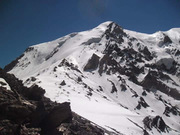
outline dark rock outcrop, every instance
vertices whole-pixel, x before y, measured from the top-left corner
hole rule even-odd
[[[152,55],[146,46],[141,50],[138,50],[144,54],[146,60],[152,60],[153,59]]]
[[[84,71],[87,71],[94,70],[98,67],[99,63],[99,56],[98,56],[95,54],[92,55],[92,56],[88,61],[85,67],[84,66]]]
[[[118,43],[122,43],[124,41],[123,36],[127,36],[127,35],[120,26],[113,22],[110,24],[109,25],[107,31],[106,29],[104,36],[105,34],[106,39],[112,39],[116,41]]]
[[[112,93],[116,92],[116,94],[118,90],[117,89],[114,83],[113,82],[109,80],[110,81],[112,86],[111,93]]]
[[[163,43],[165,44],[169,43],[168,44],[172,43],[172,40],[169,38],[170,37],[164,34],[164,38]]]
[[[138,104],[136,108],[139,109],[141,109],[141,107],[148,108],[146,107],[150,107],[149,106],[141,96],[140,99],[138,102]]]
[[[25,55],[23,54],[21,55],[17,58],[14,60],[9,64],[4,67],[4,70],[7,72],[13,69],[15,65],[16,67],[17,64],[19,59],[20,59]]]
[[[143,81],[142,80],[141,85],[146,89],[155,89],[160,91],[172,97],[177,100],[180,100],[180,94],[177,89],[169,87],[159,80],[159,78],[164,79],[169,79],[169,76],[162,74],[159,72],[153,71],[149,71],[149,72],[145,77]]]
[[[78,69],[77,65],[76,67],[73,63],[71,63],[65,59],[64,58],[58,66],[59,67],[65,66],[80,73],[82,72]],[[56,69],[55,68],[55,70],[56,70]]]
[[[99,67],[98,71],[101,76],[103,74],[101,73],[106,73],[107,74],[119,72],[119,73],[124,74],[125,72],[125,70],[121,67],[119,63],[107,54],[105,54],[101,59],[99,63]]]
[[[162,114],[164,114],[169,117],[170,117],[170,114],[178,116],[176,115],[179,115],[180,117],[180,111],[176,108],[178,107],[172,106],[166,106],[165,109],[164,113]]]
[[[62,86],[66,85],[65,81],[64,80],[59,84]]]
[[[166,132],[167,131],[167,127],[168,127],[162,118],[163,117],[158,116],[154,117],[146,116],[148,117],[145,117],[143,121],[145,129],[147,129],[152,130],[150,129],[155,128],[160,132]]]

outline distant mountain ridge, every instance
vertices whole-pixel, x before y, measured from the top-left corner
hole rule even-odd
[[[23,80],[24,85],[29,87],[35,84],[42,88],[46,91],[45,95],[54,101],[59,102],[67,101],[71,103],[72,110],[78,114],[111,131],[121,134],[129,135],[132,134],[157,134],[171,134],[176,135],[180,134],[180,28],[174,28],[165,32],[160,31],[153,34],[144,34],[124,29],[114,22],[109,21],[101,24],[95,28],[90,30],[77,33],[73,33],[53,41],[29,47],[21,56],[4,68],[8,72]]]

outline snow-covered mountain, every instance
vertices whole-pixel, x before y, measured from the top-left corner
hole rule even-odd
[[[134,135],[146,135],[150,134],[159,135],[180,135],[180,28],[175,28],[165,32],[160,31],[153,34],[145,34],[123,29],[115,23],[110,21],[101,24],[95,28],[91,30],[77,33],[73,33],[53,41],[32,46],[29,47],[21,56],[5,67],[5,70],[13,74],[24,81],[25,86],[30,86],[36,84],[46,90],[46,96],[52,100],[58,102],[62,102],[67,101],[71,103],[71,107],[73,111],[104,128],[117,134]]]

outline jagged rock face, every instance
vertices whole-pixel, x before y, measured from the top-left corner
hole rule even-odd
[[[35,84],[46,90],[45,96],[56,102],[62,102],[67,101],[72,103],[72,110],[108,130],[118,134],[166,134],[163,128],[157,126],[157,121],[160,121],[166,125],[170,134],[178,135],[180,127],[179,115],[180,109],[180,83],[179,79],[180,75],[180,48],[179,44],[180,38],[180,29],[172,29],[166,32],[157,32],[153,34],[146,34],[125,30],[117,24],[113,22],[106,22],[91,30],[71,34],[51,42],[41,44],[32,46],[24,52],[23,56],[5,68],[9,72],[14,74],[19,78],[23,80],[24,85],[30,87]],[[156,118],[149,120],[154,122],[153,127],[145,130],[143,120],[149,116],[161,116]],[[38,101],[38,99],[42,99],[41,95],[44,92],[40,90],[31,90],[31,99]],[[22,95],[29,95],[29,91],[21,90]],[[16,89],[16,84],[11,86]],[[61,129],[66,128],[65,124]],[[32,97],[39,97],[35,99]],[[79,131],[73,130],[77,133]]]
[[[108,28],[105,32],[104,34],[107,40],[113,40],[120,44],[124,41],[123,38],[123,36],[127,36],[127,35],[123,30],[121,27],[114,23],[110,23],[107,28]]]
[[[151,88],[155,89],[154,88],[161,91],[162,92],[174,98],[175,99],[180,100],[180,94],[178,90],[174,88],[172,88],[167,86],[158,79],[160,78],[164,79],[167,78],[165,79],[170,80],[172,79],[168,76],[163,74],[164,73],[153,71],[149,71],[148,73],[141,84],[143,84],[141,85],[147,89],[153,89]]]
[[[154,128],[158,129],[159,132],[168,132],[168,128],[167,130],[168,127],[165,123],[163,119],[159,116],[153,117],[155,118],[151,117],[153,118],[146,116],[148,117],[145,117],[143,121],[145,128],[146,129],[152,130],[150,129]]]

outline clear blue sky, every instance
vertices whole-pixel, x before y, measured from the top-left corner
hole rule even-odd
[[[180,0],[0,0],[0,67],[3,67],[24,52],[25,49],[29,46],[40,43],[50,41],[65,35],[73,32],[77,32],[90,29],[94,27],[103,22],[111,20],[116,22],[123,27],[123,28],[140,32],[149,33],[153,33],[160,30],[165,31],[171,28],[176,27],[180,27]]]

